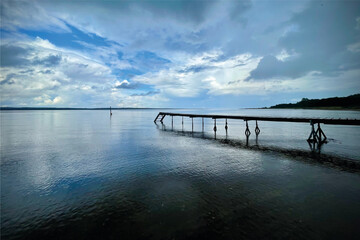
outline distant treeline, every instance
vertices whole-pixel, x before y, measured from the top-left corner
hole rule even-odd
[[[328,109],[360,109],[360,94],[354,94],[356,95],[351,95],[347,97],[337,97],[321,99],[310,99],[304,98],[299,102],[296,103],[280,104],[273,106],[269,107],[272,108],[307,108]]]

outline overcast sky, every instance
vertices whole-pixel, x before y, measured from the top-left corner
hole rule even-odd
[[[77,1],[35,1],[1,0],[1,106],[98,107],[196,107],[218,108],[263,107],[285,102],[293,102],[305,98],[320,98],[360,93],[360,1],[279,1],[253,0],[237,1],[233,0],[217,1],[170,0],[116,1],[87,0]]]

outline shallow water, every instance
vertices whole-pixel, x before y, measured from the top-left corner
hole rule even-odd
[[[259,122],[261,132],[256,143],[254,131],[254,122],[250,122],[251,134],[248,144],[268,147],[271,151],[259,151],[245,147],[244,121],[228,120],[229,130],[226,137],[223,120],[218,121],[217,139],[213,139],[213,121],[206,120],[205,133],[201,133],[201,119],[194,120],[195,133],[191,133],[191,119],[184,119],[184,130],[181,124],[181,118],[174,118],[174,126],[171,125],[171,118],[165,118],[164,125],[152,123],[159,110],[117,110],[110,119],[108,111],[1,111],[1,234],[3,239],[75,238],[85,239],[112,238],[147,239],[189,239],[207,238],[212,239],[235,238],[296,238],[300,239],[327,238],[360,238],[360,174],[342,170],[333,166],[309,160],[301,154],[295,157],[283,154],[283,149],[305,152],[311,151],[306,141],[311,127],[307,124]],[[323,128],[330,141],[321,147],[321,154],[360,161],[360,128],[352,126],[336,126],[324,125]],[[297,117],[360,118],[360,113],[351,111],[285,110],[186,110],[175,110],[181,112],[225,113],[247,115]],[[224,144],[224,139],[241,144]]]

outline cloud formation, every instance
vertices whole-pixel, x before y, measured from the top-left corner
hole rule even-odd
[[[179,0],[169,1],[89,1],[85,3],[81,1],[16,1],[2,0],[1,5],[3,10],[1,28],[1,104],[9,106],[38,105],[47,106],[100,107],[109,105],[149,107],[184,107],[224,96],[231,105],[237,106],[234,100],[241,96],[269,95],[274,94],[280,99],[281,94],[298,93],[305,97],[344,95],[359,92],[360,48],[360,3],[356,1],[261,1],[255,0],[235,1],[222,1],[218,0],[202,1]],[[338,87],[337,81],[342,81],[342,87]]]
[[[340,1],[329,1],[323,2],[311,1],[305,10],[295,14],[282,27],[292,27],[279,41],[278,45],[288,52],[293,52],[297,53],[297,57],[289,60],[281,61],[271,55],[264,56],[260,62],[258,68],[251,73],[251,79],[270,79],[275,77],[288,78],[298,78],[304,76],[312,71],[317,71],[321,74],[326,75],[337,75],[345,71],[360,68],[360,55],[357,51],[357,46],[360,42],[360,31],[357,26],[360,13],[359,9],[360,5],[358,1],[350,1],[345,3]]]

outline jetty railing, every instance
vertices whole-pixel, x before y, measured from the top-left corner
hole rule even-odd
[[[258,125],[258,121],[290,122],[309,123],[311,126],[311,131],[309,136],[307,140],[309,142],[315,142],[319,144],[325,143],[327,142],[327,138],[324,132],[321,128],[320,124],[343,125],[356,125],[360,126],[360,119],[353,119],[313,118],[298,118],[276,117],[270,117],[248,116],[225,115],[203,114],[174,113],[166,112],[159,112],[154,120],[155,124],[158,120],[162,123],[166,116],[172,116],[172,126],[173,124],[173,117],[178,116],[182,117],[182,125],[184,124],[183,117],[188,117],[192,119],[192,131],[194,130],[193,119],[196,118],[202,118],[202,131],[204,131],[204,118],[209,118],[214,120],[214,125],[213,129],[216,135],[217,128],[216,123],[216,119],[225,119],[225,129],[227,134],[228,126],[227,120],[230,119],[244,120],[246,122],[245,129],[245,134],[248,138],[251,133],[248,125],[248,121],[256,121],[255,133],[257,137],[260,133],[260,129]],[[315,125],[317,126],[315,131]]]

